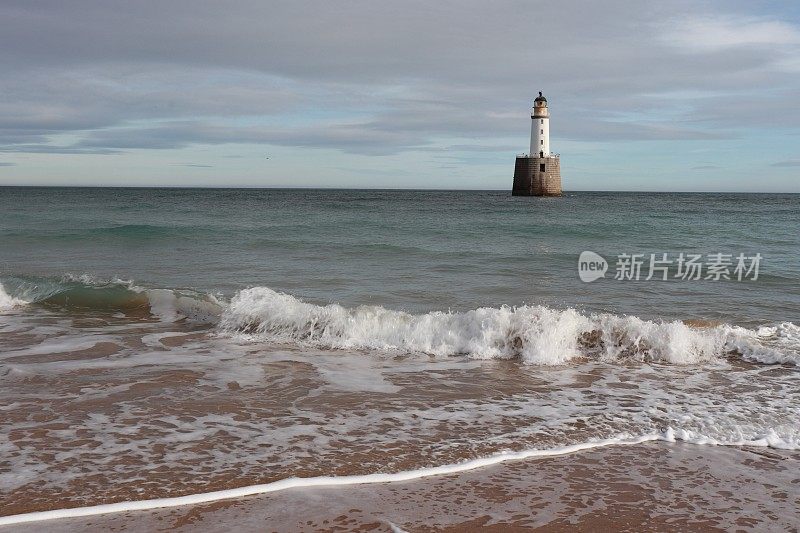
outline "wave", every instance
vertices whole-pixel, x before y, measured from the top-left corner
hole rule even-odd
[[[1,282],[0,285],[0,311],[11,309],[15,307],[23,306],[29,302],[22,299],[14,297],[10,295],[6,292],[5,288]]]
[[[613,438],[596,440],[548,449],[531,449],[514,452],[504,452],[463,462],[392,473],[377,473],[343,476],[291,477],[268,483],[182,496],[104,504],[92,506],[60,509],[5,516],[0,516],[0,526],[35,522],[56,519],[75,518],[123,512],[139,511],[200,504],[277,492],[297,488],[341,486],[409,481],[430,477],[460,473],[510,461],[566,455],[600,447],[641,444],[656,441],[672,443],[680,440],[691,444],[741,446],[784,447],[769,436],[750,441],[721,442],[695,436],[682,431],[668,428],[662,432],[637,436],[621,435]]]
[[[266,287],[254,287],[237,292],[229,303],[213,295],[187,289],[143,288],[124,280],[105,281],[85,276],[65,276],[61,278],[4,278],[0,288],[0,310],[26,305],[82,310],[116,311],[135,316],[152,316],[166,322],[185,320],[211,324],[223,335],[256,337],[261,340],[337,349],[362,349],[395,353],[422,353],[434,356],[466,356],[477,359],[518,359],[527,364],[542,365],[560,365],[574,360],[589,359],[609,362],[631,360],[677,364],[696,364],[735,356],[755,363],[800,365],[800,327],[790,322],[764,326],[754,330],[729,325],[645,320],[637,317],[608,314],[583,314],[573,309],[555,309],[542,306],[484,307],[462,312],[436,312],[413,314],[377,306],[344,307],[338,304],[316,305]]]
[[[77,276],[67,275],[60,278],[13,277],[4,279],[0,286],[0,310],[29,305],[76,310],[117,311],[129,315],[150,315],[168,322],[186,319],[195,321],[216,323],[225,305],[212,295],[189,290],[142,288],[127,280],[101,280],[88,276]]]
[[[181,232],[181,229],[193,231],[195,228],[183,228],[176,226],[165,226],[146,224],[124,224],[115,226],[92,228],[79,233],[77,235],[106,236],[127,239],[146,239],[172,236]]]
[[[217,233],[214,228],[206,226],[182,225],[125,224],[83,228],[73,228],[53,229],[49,231],[22,231],[2,232],[2,236],[8,239],[31,240],[47,242],[52,241],[64,242],[79,241],[87,239],[108,239],[117,242],[146,242],[167,239],[182,238]]]
[[[557,365],[579,358],[613,361],[631,359],[679,364],[695,364],[735,354],[754,362],[800,364],[800,328],[789,322],[755,331],[723,324],[715,327],[692,327],[680,321],[668,322],[647,321],[637,317],[606,314],[584,315],[572,309],[558,310],[540,306],[481,308],[460,313],[436,312],[416,315],[375,306],[365,306],[349,309],[336,304],[318,306],[265,287],[255,287],[238,292],[222,314],[218,328],[225,332],[258,335],[274,341],[303,343],[332,348],[386,350],[404,352],[419,352],[437,356],[463,355],[481,359],[505,359],[518,358],[528,364]]]

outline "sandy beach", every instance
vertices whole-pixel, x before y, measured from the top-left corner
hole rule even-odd
[[[800,518],[798,488],[800,481],[800,456],[797,452],[755,448],[697,446],[689,444],[650,443],[641,445],[600,448],[559,457],[511,462],[459,474],[427,478],[410,482],[289,490],[269,495],[194,506],[63,520],[46,521],[7,527],[0,530],[23,532],[112,531],[219,531],[242,530],[277,531],[394,531],[491,531],[653,531],[676,530],[715,531],[796,531]]]

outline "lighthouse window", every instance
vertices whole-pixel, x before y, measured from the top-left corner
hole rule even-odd
[[[540,119],[540,123],[543,124],[543,119]]]
[[[541,164],[540,165],[540,172],[545,172],[545,164],[543,163]]]
[[[540,144],[543,145],[543,140],[540,140]]]
[[[544,129],[540,130],[540,134],[543,134],[543,130]]]

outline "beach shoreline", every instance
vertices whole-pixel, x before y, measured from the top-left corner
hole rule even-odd
[[[634,445],[596,448],[566,455],[511,461],[464,472],[401,482],[287,489],[276,493],[188,506],[34,522],[3,527],[0,531],[89,531],[112,530],[139,531],[169,530],[216,531],[257,528],[272,531],[392,531],[392,526],[406,531],[528,531],[543,528],[550,530],[663,530],[667,528],[702,530],[791,530],[800,519],[800,498],[795,497],[800,459],[798,452],[762,448],[708,446],[679,443],[648,442]]]

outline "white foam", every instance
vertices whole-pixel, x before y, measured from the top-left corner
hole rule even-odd
[[[307,478],[289,478],[269,483],[178,497],[122,502],[111,504],[37,512],[0,517],[0,526],[34,522],[47,520],[84,517],[112,513],[149,510],[160,508],[193,505],[275,492],[296,488],[383,483],[406,481],[441,475],[458,473],[474,469],[493,465],[512,460],[563,455],[598,447],[613,445],[629,445],[658,440],[666,440],[663,435],[654,434],[628,439],[620,438],[601,440],[546,450],[528,450],[517,452],[507,452],[459,463],[387,474],[380,473],[349,476],[322,476]]]
[[[387,521],[387,525],[391,528],[392,533],[408,533],[408,532],[390,521]]]
[[[20,298],[13,297],[6,292],[1,282],[0,285],[0,311],[11,309],[15,307],[22,306],[30,303]]]
[[[173,322],[184,319],[201,322],[216,322],[222,312],[222,305],[213,295],[206,295],[202,297],[198,295],[184,295],[168,289],[148,289],[143,291],[149,300],[151,314],[166,322]]]
[[[188,333],[169,331],[165,332],[160,332],[143,335],[141,339],[142,344],[151,348],[166,348],[164,344],[160,341],[167,338],[183,337],[191,334]]]
[[[662,433],[654,433],[636,437],[622,436],[548,449],[534,449],[515,452],[505,452],[459,463],[392,473],[378,473],[348,476],[322,476],[306,478],[289,478],[269,483],[176,497],[134,501],[20,514],[0,517],[0,526],[10,525],[57,519],[75,518],[122,512],[141,511],[171,507],[194,505],[300,488],[401,482],[436,476],[459,473],[509,461],[565,455],[589,449],[615,445],[633,445],[655,441],[674,442],[678,440],[703,444],[724,444],[716,442],[709,442],[668,428]],[[767,446],[766,440],[739,442],[734,445]]]
[[[729,328],[736,331],[737,348],[745,359],[750,361],[768,364],[793,364],[800,367],[800,327],[790,322],[784,322],[774,326],[764,326],[755,331],[739,328]]]
[[[222,314],[219,326],[223,332],[255,334],[274,341],[300,343],[333,348],[350,348],[424,353],[436,356],[466,355],[478,359],[505,359],[518,357],[525,363],[543,365],[560,365],[583,355],[608,360],[630,357],[677,364],[695,364],[714,360],[735,350],[758,362],[798,362],[798,358],[783,356],[790,343],[773,347],[761,345],[766,339],[749,330],[727,326],[711,328],[692,328],[681,322],[660,322],[643,320],[636,317],[606,314],[584,315],[572,309],[558,310],[540,306],[481,308],[460,313],[438,312],[416,315],[375,306],[364,306],[348,309],[336,304],[318,306],[265,287],[255,287],[238,292]],[[800,346],[797,334],[793,345]]]
[[[464,355],[476,359],[501,359],[518,358],[524,363],[540,365],[560,365],[581,357],[612,361],[629,358],[678,364],[707,363],[736,352],[755,363],[800,365],[800,327],[790,322],[762,327],[756,330],[725,325],[709,328],[693,328],[679,321],[667,322],[643,320],[637,317],[602,314],[584,315],[572,309],[559,310],[540,306],[480,308],[464,312],[436,312],[412,314],[376,306],[362,306],[350,309],[335,304],[315,305],[265,287],[255,287],[238,292],[229,304],[211,295],[188,290],[146,289],[120,279],[104,282],[88,276],[66,276],[64,280],[93,286],[118,285],[147,297],[151,313],[165,322],[188,320],[218,325],[220,331],[229,334],[255,334],[265,340],[329,348],[359,349],[399,353],[420,353],[438,356]],[[0,284],[0,311],[28,303],[19,297],[11,297]],[[52,293],[52,288],[40,295],[35,301]]]
[[[37,344],[33,344],[28,347],[15,350],[10,350],[0,353],[0,359],[17,358],[25,356],[40,355],[51,355],[74,352],[91,349],[99,344],[108,342],[113,343],[118,339],[116,337],[108,335],[96,335],[88,338],[81,335],[66,335],[60,337],[52,338],[48,338]]]

